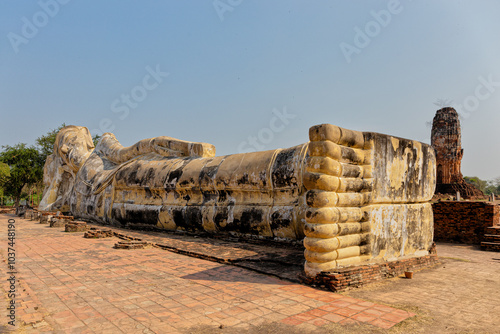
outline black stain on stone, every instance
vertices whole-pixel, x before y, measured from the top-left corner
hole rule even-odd
[[[257,234],[260,230],[259,226],[262,224],[263,212],[261,209],[255,208],[251,208],[242,212],[241,219],[240,217],[239,223],[235,218],[235,225],[239,227],[240,232],[244,233]]]
[[[318,192],[312,191],[308,191],[306,194],[306,202],[308,206],[313,206],[317,196]]]
[[[181,167],[179,168],[174,170],[169,173],[167,181],[168,184],[172,184],[174,181],[177,182],[179,180],[183,173],[183,167]]]
[[[275,211],[271,216],[271,229],[274,231],[282,228],[286,228],[290,226],[292,221],[289,214],[284,215],[277,211]]]
[[[202,218],[202,207],[198,206],[188,206],[187,208],[186,206],[184,218],[188,230],[194,230],[203,231]]]
[[[137,184],[137,170],[133,170],[128,174],[127,179],[127,184],[131,185],[136,184]]]
[[[139,209],[134,209],[126,208],[126,215],[124,218],[125,221],[130,224],[130,223],[134,224],[135,223],[149,225],[156,225],[158,218],[158,210],[155,208],[144,207]]]
[[[355,178],[359,177],[361,170],[362,169],[358,166],[354,165],[344,164],[342,167],[342,176],[347,177],[355,177]]]
[[[177,226],[189,231],[203,231],[202,220],[202,208],[199,206],[187,206],[183,208],[176,208],[172,210],[172,215],[174,222]]]
[[[341,151],[342,157],[342,158],[353,162],[353,163],[357,163],[358,161],[357,155],[354,149],[346,147],[342,147]]]
[[[173,208],[172,211],[172,217],[176,226],[186,228],[186,225],[184,219],[183,209],[181,208]]]
[[[349,146],[350,147],[355,146],[356,142],[355,138],[353,137],[349,137],[346,141],[344,138],[345,142],[345,146]]]
[[[293,159],[296,152],[296,148],[281,150],[277,155],[274,163],[272,169],[272,180],[275,187],[298,187],[297,179],[295,175],[295,168],[293,168]]]
[[[123,216],[122,213],[122,208],[112,208],[111,211],[114,220],[118,222],[123,226],[129,226],[139,225],[143,226],[148,225],[156,225],[159,215],[158,210],[154,207],[143,207],[138,209],[126,208]]]
[[[145,177],[143,178],[142,182],[143,186],[145,183],[146,185],[149,180],[153,180],[154,179],[156,174],[156,170],[153,168],[149,168],[148,172],[147,172]]]
[[[261,181],[264,188],[266,187],[267,183],[267,172],[265,171],[260,171],[259,173],[259,177]]]
[[[226,207],[217,207],[215,216],[214,217],[214,222],[217,227],[218,231],[227,231],[231,227],[227,228],[228,212],[228,208]]]
[[[92,215],[94,214],[94,210],[95,208],[94,204],[88,204],[86,208],[87,214]]]
[[[247,173],[244,173],[242,177],[237,180],[237,184],[240,185],[245,185],[249,183],[249,178]]]
[[[200,180],[205,179],[203,178],[213,179],[217,173],[219,166],[209,166],[207,167],[203,167],[200,173]]]
[[[178,184],[181,186],[186,186],[194,183],[194,182],[193,178],[188,179],[190,180],[184,180]]]
[[[202,191],[203,199],[203,204],[207,203],[208,202],[212,202],[217,201],[218,197],[217,191]]]
[[[218,193],[218,202],[225,202],[227,200],[228,192],[224,190],[220,190]]]

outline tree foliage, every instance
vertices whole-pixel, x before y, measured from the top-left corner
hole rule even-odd
[[[95,147],[96,145],[97,147],[97,144],[99,141],[101,137],[101,136],[97,134],[92,137],[92,139]]]
[[[0,162],[0,185],[4,184],[10,176],[10,167],[6,163]]]
[[[22,143],[12,146],[2,146],[3,151],[0,154],[0,193],[3,195],[9,195],[14,197],[16,206],[18,206],[23,193],[23,188],[36,186],[39,190],[42,189],[43,169],[47,156],[53,153],[53,149],[57,134],[67,124],[63,123],[57,128],[50,131],[36,139],[36,147],[26,145]],[[101,137],[96,135],[92,138],[95,146]]]
[[[3,184],[7,181],[10,176],[10,167],[6,164],[2,162],[0,162],[0,196],[2,196],[2,198],[5,194],[4,193]]]
[[[467,177],[467,176],[463,178],[466,182],[473,185],[484,193],[486,191],[487,181],[482,180],[479,178],[475,176],[473,177]]]
[[[475,176],[473,177],[467,177],[468,176],[464,177],[464,179],[467,183],[469,183],[473,185],[482,191],[483,191],[484,194],[489,195],[493,194],[498,195],[500,195],[500,177],[498,177],[492,180],[483,180]]]
[[[41,136],[36,139],[36,143],[39,149],[42,156],[46,157],[51,154],[53,153],[53,148],[57,134],[62,128],[66,126],[64,122],[63,124],[56,129],[51,130],[46,134]]]
[[[2,183],[1,185],[5,193],[14,197],[16,206],[18,207],[24,185],[25,186],[32,186],[41,180],[43,176],[43,166],[45,158],[39,152],[35,147],[21,143],[13,146],[2,146],[3,150],[0,154],[0,162],[1,162],[9,166],[9,175],[2,178]]]

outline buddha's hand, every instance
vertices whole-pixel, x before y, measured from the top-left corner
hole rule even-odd
[[[186,156],[201,157],[213,157],[215,154],[215,148],[213,145],[205,143],[190,142],[176,139],[171,137],[163,136],[159,136],[151,139],[150,145],[152,150],[158,154],[168,157],[182,157]]]

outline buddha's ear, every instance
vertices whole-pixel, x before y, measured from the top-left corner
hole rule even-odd
[[[65,144],[63,144],[60,148],[61,153],[66,154],[68,153],[69,149],[69,147]]]

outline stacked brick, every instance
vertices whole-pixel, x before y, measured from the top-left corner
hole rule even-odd
[[[41,212],[39,216],[40,225],[41,224],[47,224],[49,223],[51,218],[57,215],[57,212]]]
[[[32,220],[37,220],[39,216],[39,212],[35,209],[27,209],[24,215],[24,219],[34,221]]]
[[[486,228],[486,233],[485,233],[483,242],[481,242],[481,247],[483,250],[494,251],[500,252],[500,224],[498,224],[498,225]]]
[[[437,174],[437,184],[449,184],[458,182],[463,178],[461,172],[461,161],[463,154],[463,150],[461,146],[461,128],[458,113],[452,108],[447,107],[437,111],[433,121],[431,136],[431,143],[436,152]]]
[[[51,218],[49,220],[50,227],[65,227],[66,224],[74,220],[74,217],[72,216],[57,215],[59,216],[54,216]]]
[[[95,228],[91,228],[91,229],[86,232],[85,231],[84,238],[104,238],[113,237],[114,235],[112,230],[110,229],[106,229],[100,230]]]
[[[456,242],[470,244],[481,244],[484,240],[484,235],[487,234],[487,228],[497,225],[500,219],[499,206],[488,202],[472,201],[448,201],[444,202],[438,202],[433,204],[434,221],[434,239],[437,241]]]
[[[86,223],[85,222],[73,221],[68,223],[65,226],[65,232],[85,232],[88,228]]]
[[[384,279],[400,276],[406,271],[413,271],[431,267],[438,264],[438,258],[436,254],[431,254],[426,256],[415,258],[410,258],[381,263],[362,265],[364,266],[354,266],[342,268],[338,268],[333,272],[325,273],[321,273],[313,279],[302,278],[306,284],[311,284],[325,287],[333,291],[341,291],[355,288]]]
[[[458,113],[453,108],[447,107],[437,111],[433,121],[431,136],[431,143],[436,153],[437,176],[436,181],[436,193],[454,195],[459,192],[462,198],[468,198],[473,199],[482,198],[484,195],[480,190],[464,181],[461,171],[461,162],[463,155],[463,150],[461,146],[461,127]]]

